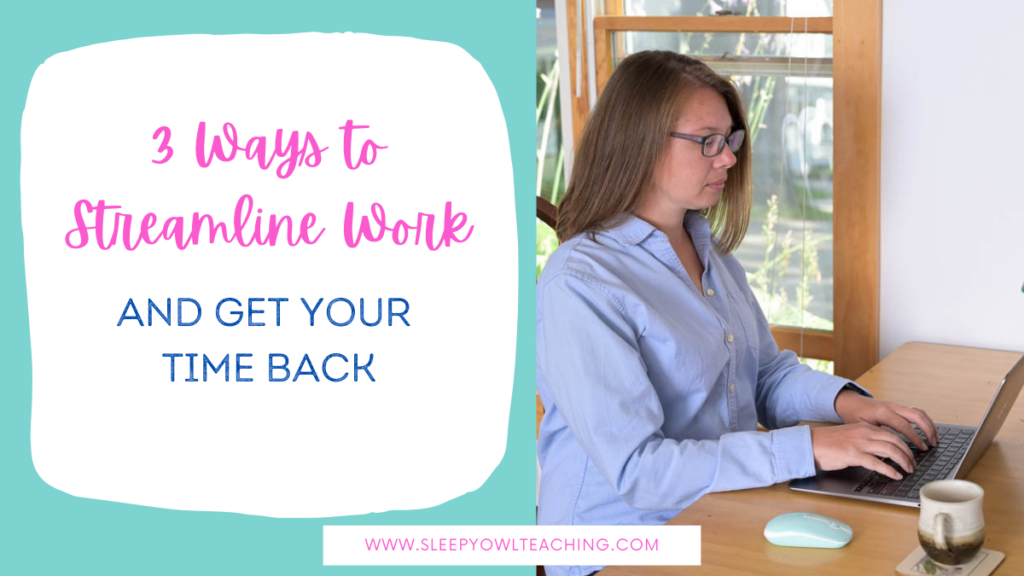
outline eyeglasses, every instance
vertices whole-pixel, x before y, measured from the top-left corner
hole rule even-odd
[[[722,152],[727,142],[732,153],[738,152],[744,141],[745,131],[741,129],[734,132],[727,136],[723,134],[714,134],[704,137],[689,135],[673,132],[669,134],[672,137],[678,138],[702,144],[702,154],[706,157],[712,157],[716,156]]]

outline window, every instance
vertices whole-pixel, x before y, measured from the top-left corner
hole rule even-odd
[[[630,15],[689,16],[708,16],[727,11],[737,16],[764,16],[807,17],[832,17],[833,0],[757,0],[753,2],[746,0],[624,0],[620,2],[623,14]],[[605,3],[614,10],[614,2]]]
[[[575,0],[555,0],[564,3],[570,52],[562,67],[572,83],[572,133],[578,136],[591,105],[587,88],[576,97],[577,77],[589,87],[588,50],[580,50],[580,63],[575,60],[578,33],[586,46],[587,35],[593,33],[594,86],[599,94],[619,59],[646,48],[675,50],[703,60],[724,75],[733,77],[745,98],[754,150],[754,206],[749,234],[736,254],[744,266],[781,347],[795,350],[800,356],[835,361],[835,374],[856,378],[878,361],[878,227],[880,114],[881,8],[879,0],[600,0],[599,15],[577,21]]]
[[[753,152],[754,199],[750,229],[736,255],[747,271],[749,281],[771,325],[832,331],[832,134],[833,130],[832,37],[827,34],[802,34],[795,34],[694,33],[678,32],[612,32],[613,63],[632,53],[652,49],[680,52],[703,61],[724,76],[732,78],[744,99]]]
[[[557,206],[565,190],[565,147],[562,141],[562,134],[559,86],[560,69],[557,49],[556,22],[554,0],[537,0],[537,170],[537,195]],[[548,257],[558,247],[554,229],[537,219],[537,258],[536,273],[538,278]]]

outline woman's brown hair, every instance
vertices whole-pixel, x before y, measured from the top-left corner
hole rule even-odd
[[[651,184],[656,166],[669,142],[669,134],[688,98],[697,89],[708,86],[723,96],[732,119],[732,130],[748,130],[741,98],[734,85],[701,62],[687,56],[667,51],[647,51],[630,55],[618,65],[586,123],[577,149],[570,182],[558,210],[557,233],[560,243],[581,233],[590,233],[607,228],[624,213],[635,213]],[[752,198],[749,135],[735,154],[738,162],[730,169],[726,186],[718,203],[699,212],[709,220],[712,232],[718,239],[717,251],[728,254],[738,247],[748,228]]]

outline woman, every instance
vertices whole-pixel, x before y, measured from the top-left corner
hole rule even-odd
[[[915,423],[933,446],[938,440],[934,425],[924,411],[876,400],[855,384],[801,365],[793,351],[780,352],[738,261],[731,254],[747,231],[751,202],[750,151],[741,99],[734,86],[697,60],[669,52],[642,52],[624,59],[613,75],[585,127],[558,220],[559,249],[550,257],[538,283],[538,389],[546,410],[537,442],[542,472],[538,523],[543,524],[663,524],[706,493],[765,486],[849,466],[863,466],[896,479],[902,475],[879,458],[889,458],[907,472],[915,469],[911,450],[895,435],[878,426],[886,425],[927,447],[910,425]],[[551,567],[548,574],[582,576],[602,567]],[[796,424],[805,420],[846,424],[812,429]],[[770,431],[757,432],[758,421]]]

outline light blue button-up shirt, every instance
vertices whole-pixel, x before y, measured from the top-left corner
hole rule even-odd
[[[537,285],[537,387],[545,408],[538,439],[538,454],[542,468],[538,524],[599,525],[663,524],[706,493],[760,487],[815,474],[810,430],[799,421],[842,422],[834,408],[835,396],[849,381],[801,365],[794,351],[780,351],[736,257],[715,253],[707,219],[689,210],[683,222],[704,267],[702,294],[691,280],[664,233],[638,217],[625,215],[614,228],[596,233],[596,241],[583,233],[562,244],[550,257]],[[577,576],[597,570],[602,566],[549,566],[547,574]],[[771,431],[757,432],[758,421]]]

